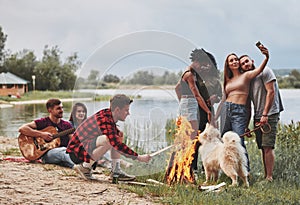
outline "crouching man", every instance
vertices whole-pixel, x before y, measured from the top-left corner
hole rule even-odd
[[[68,145],[67,150],[75,164],[74,168],[78,174],[86,180],[90,180],[94,179],[91,172],[94,162],[99,160],[108,150],[111,150],[112,165],[111,178],[117,176],[119,181],[127,181],[134,180],[136,176],[129,175],[120,169],[120,158],[121,154],[125,156],[141,162],[148,162],[151,158],[149,154],[139,155],[123,143],[123,133],[118,129],[116,124],[119,120],[124,122],[129,113],[129,106],[133,101],[125,95],[121,94],[117,94],[110,99],[110,108],[100,110],[81,123],[73,135]]]

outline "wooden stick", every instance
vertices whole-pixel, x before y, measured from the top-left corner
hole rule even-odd
[[[149,184],[141,182],[129,181],[119,181],[119,184],[136,185],[141,186],[156,186],[158,185]]]
[[[215,190],[220,188],[221,187],[226,185],[226,183],[224,182],[221,183],[216,185],[204,186],[199,186],[199,190],[204,191],[205,190],[207,192]]]
[[[175,146],[173,145],[169,145],[171,146],[168,146],[162,149],[150,154],[151,157],[153,157],[171,148]]]
[[[152,183],[160,185],[167,185],[163,183],[153,179],[147,179],[146,182]]]

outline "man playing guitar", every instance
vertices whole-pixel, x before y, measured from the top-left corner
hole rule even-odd
[[[58,99],[49,99],[46,104],[46,106],[49,116],[43,118],[37,119],[29,123],[22,125],[19,129],[20,134],[19,139],[19,143],[20,149],[24,157],[30,160],[41,158],[43,163],[53,164],[57,164],[63,166],[73,168],[74,164],[66,152],[66,148],[68,144],[70,138],[68,134],[74,133],[74,130],[69,122],[62,119],[63,115],[63,107],[62,102]]]

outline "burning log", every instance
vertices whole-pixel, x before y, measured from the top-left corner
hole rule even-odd
[[[171,155],[165,175],[165,181],[170,185],[176,183],[195,183],[195,177],[191,167],[195,152],[195,147],[199,139],[191,140],[190,136],[193,130],[190,124],[185,117],[180,117],[177,121],[177,125],[178,127],[175,134],[175,138],[174,142],[181,145],[181,149],[175,150]]]

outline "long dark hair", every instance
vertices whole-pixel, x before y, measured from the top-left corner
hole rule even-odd
[[[229,69],[229,65],[228,60],[229,56],[233,55],[236,56],[237,60],[238,58],[238,56],[234,53],[229,53],[231,54],[227,55],[224,65],[224,80],[223,85],[224,93],[226,96],[227,97],[225,90],[225,88],[227,84],[227,83],[229,80],[230,79],[233,77],[233,74],[230,68]]]
[[[76,118],[76,112],[78,107],[82,107],[84,110],[86,114],[85,113],[84,121],[87,117],[87,107],[82,103],[78,102],[74,104],[72,110],[72,112],[71,112],[69,120],[72,124],[77,126],[78,124],[78,122]]]

